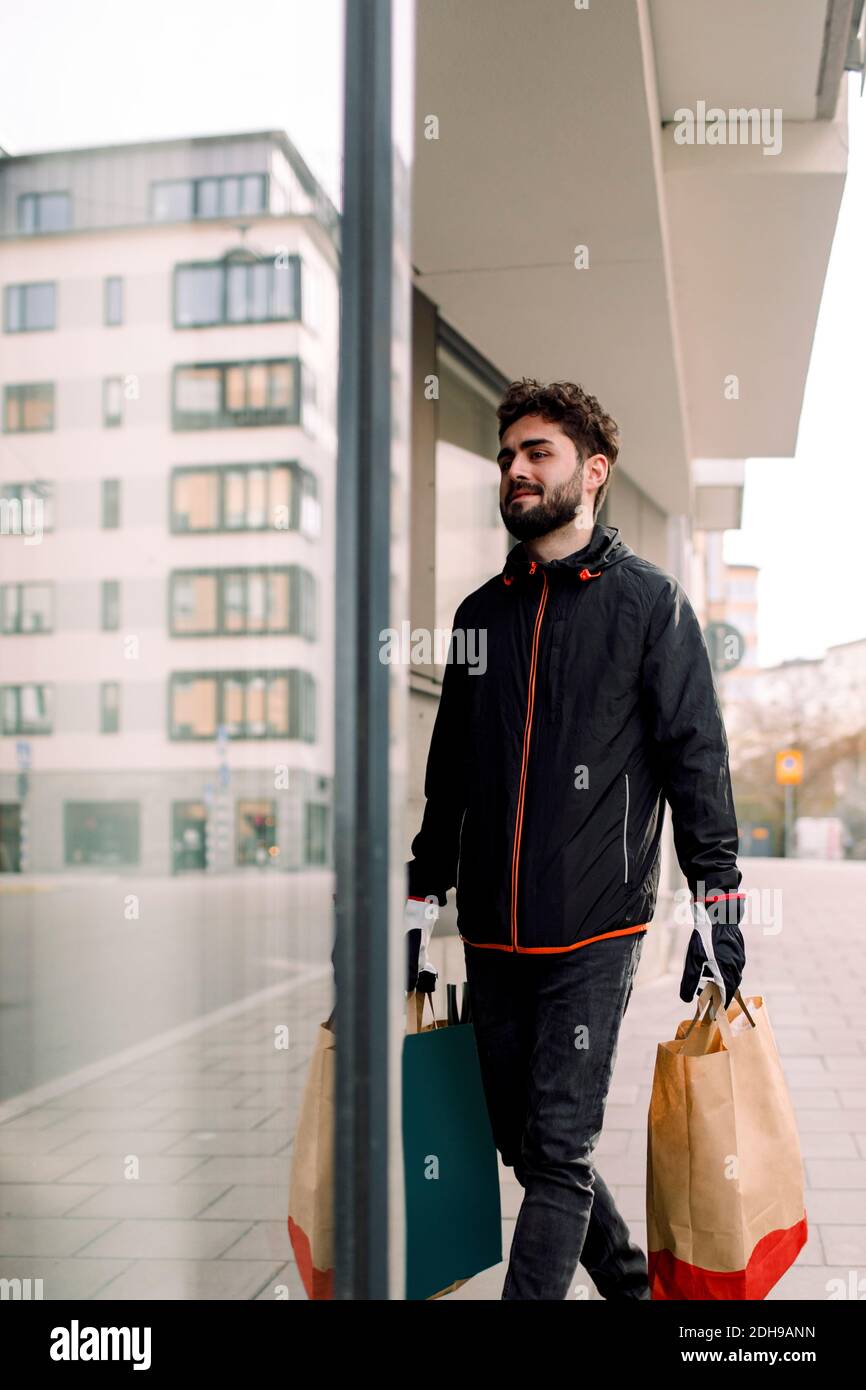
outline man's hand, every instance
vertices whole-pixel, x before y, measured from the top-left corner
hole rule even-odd
[[[407,942],[407,965],[406,990],[408,994],[417,989],[426,993],[432,993],[439,974],[427,961],[427,949],[439,912],[438,902],[430,899],[407,898],[404,909],[404,925]]]
[[[714,902],[693,901],[692,908],[695,925],[688,947],[680,988],[680,999],[689,1003],[707,979],[714,979],[722,991],[725,1008],[729,1004],[741,983],[745,961],[745,946],[739,923],[742,912],[743,898],[723,897]]]

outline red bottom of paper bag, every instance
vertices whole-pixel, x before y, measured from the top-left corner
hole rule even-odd
[[[321,1270],[314,1267],[309,1240],[306,1233],[288,1216],[288,1231],[301,1279],[310,1300],[333,1300],[334,1269]]]
[[[745,1269],[725,1272],[708,1270],[679,1259],[667,1250],[650,1251],[647,1256],[651,1297],[655,1300],[762,1300],[794,1261],[806,1242],[808,1233],[806,1213],[803,1218],[789,1229],[771,1231],[757,1243]]]

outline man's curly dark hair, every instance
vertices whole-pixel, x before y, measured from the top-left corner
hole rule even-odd
[[[517,420],[526,415],[536,414],[553,423],[558,423],[575,445],[581,462],[595,453],[605,454],[609,463],[607,477],[596,493],[593,517],[597,515],[609,488],[620,445],[618,425],[603,409],[597,399],[572,382],[560,381],[544,384],[534,379],[524,378],[511,383],[502,398],[497,411],[500,442],[506,430]]]

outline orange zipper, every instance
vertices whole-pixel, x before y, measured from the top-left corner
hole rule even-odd
[[[542,570],[543,588],[536,616],[532,644],[526,719],[525,723],[514,843],[512,861],[511,890],[511,919],[512,950],[517,952],[517,896],[519,855],[525,797],[525,792],[534,703],[540,630],[548,595],[548,582],[546,572]],[[535,572],[537,565],[534,561],[530,567],[530,575]]]

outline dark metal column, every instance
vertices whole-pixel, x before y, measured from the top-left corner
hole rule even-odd
[[[391,0],[346,0],[344,177],[343,196],[337,486],[335,829],[337,891],[335,960],[337,983],[336,1030],[335,1299],[388,1299],[388,896],[389,668],[378,660],[378,635],[389,623],[390,522],[392,217]]]

